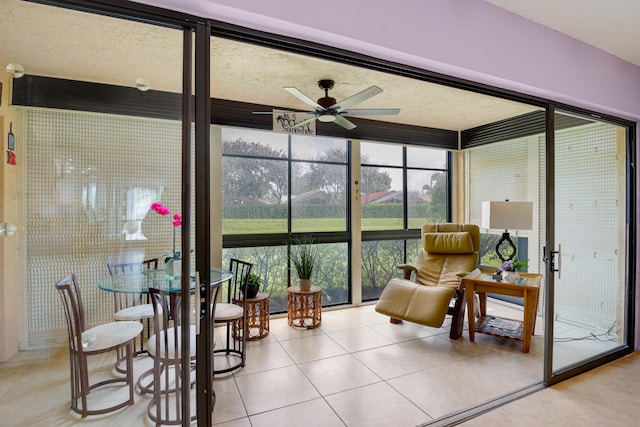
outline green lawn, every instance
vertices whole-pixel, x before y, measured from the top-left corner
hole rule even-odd
[[[287,218],[284,219],[227,219],[223,220],[223,234],[254,234],[277,233],[287,233]]]
[[[285,233],[287,230],[287,219],[227,219],[223,221],[223,234],[254,234]],[[303,218],[293,220],[293,232],[300,232],[344,231],[346,227],[345,219],[341,218]],[[402,229],[402,218],[366,218],[362,220],[362,231],[383,230],[397,230]],[[425,221],[421,221],[415,220],[413,226],[418,227]]]

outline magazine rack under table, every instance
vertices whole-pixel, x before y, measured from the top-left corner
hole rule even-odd
[[[538,274],[520,273],[521,279],[519,283],[510,284],[494,280],[492,276],[493,270],[476,269],[462,278],[466,294],[470,341],[474,341],[475,332],[488,334],[511,339],[523,341],[523,352],[528,353],[530,349],[531,337],[534,333],[537,310],[539,291],[542,276]],[[486,293],[490,293],[520,297],[524,297],[524,307],[523,320],[508,319],[496,316],[486,316]],[[476,322],[474,308],[474,296],[477,291],[480,302],[480,317]]]

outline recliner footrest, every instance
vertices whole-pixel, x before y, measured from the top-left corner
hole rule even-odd
[[[455,293],[455,288],[440,286],[427,286],[401,279],[391,279],[383,291],[375,308],[377,312],[396,318],[432,327],[441,327],[448,310],[451,299]]]

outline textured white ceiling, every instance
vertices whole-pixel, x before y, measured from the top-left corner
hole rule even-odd
[[[488,2],[539,24],[543,25],[599,48],[627,61],[640,66],[640,50],[637,45],[640,38],[640,26],[637,22],[640,18],[640,0],[500,0],[485,0]]]
[[[284,90],[284,86],[294,86],[314,100],[325,95],[316,82],[321,79],[333,79],[336,83],[334,89],[328,93],[339,101],[373,85],[380,87],[384,92],[356,106],[358,108],[402,108],[398,116],[376,116],[376,120],[386,121],[455,130],[462,130],[532,111],[537,108],[526,105],[469,92],[352,66],[347,66],[320,59],[225,40],[215,39],[212,45],[212,92],[215,97],[239,101],[246,101],[295,109],[309,110],[307,106]]]
[[[213,39],[211,97],[305,110],[307,106],[284,90],[283,86],[295,86],[314,100],[324,95],[316,83],[320,79],[334,79],[336,84],[330,95],[339,101],[373,85],[379,86],[384,92],[356,106],[360,108],[401,108],[398,116],[374,116],[377,120],[454,130],[461,130],[533,111],[537,109],[528,105],[347,65],[226,40]],[[0,0],[0,66],[13,62],[22,64],[28,74],[73,79],[134,87],[138,77],[148,79],[151,89],[176,92],[181,90],[182,33],[175,30],[15,0]]]

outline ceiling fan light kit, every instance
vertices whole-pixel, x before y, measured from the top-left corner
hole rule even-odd
[[[336,116],[335,115],[327,114],[322,114],[317,117],[317,119],[321,122],[326,122],[324,123],[333,122],[336,120]]]
[[[318,85],[325,92],[325,96],[315,101],[294,87],[284,87],[286,91],[314,109],[313,111],[307,111],[295,112],[302,114],[312,114],[313,116],[293,126],[293,128],[302,126],[312,121],[316,120],[326,123],[334,122],[339,125],[348,130],[354,129],[356,125],[344,117],[348,116],[379,115],[398,115],[401,109],[349,109],[353,106],[383,92],[378,86],[372,86],[358,93],[339,102],[334,98],[330,97],[328,93],[334,86],[335,82],[329,79],[323,79],[318,81]],[[273,112],[254,112],[254,114],[280,114],[272,111]]]

